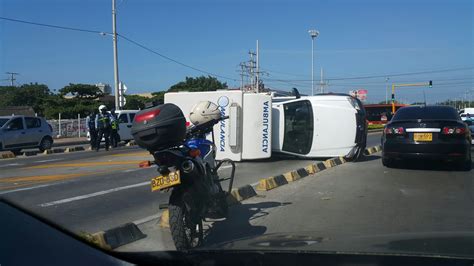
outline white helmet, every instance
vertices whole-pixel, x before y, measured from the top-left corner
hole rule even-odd
[[[214,119],[218,119],[221,117],[221,113],[217,105],[209,101],[203,101],[194,105],[190,113],[190,121],[195,125],[197,125],[205,123]]]
[[[100,113],[103,109],[104,109],[108,108],[104,105],[100,105],[98,109]]]

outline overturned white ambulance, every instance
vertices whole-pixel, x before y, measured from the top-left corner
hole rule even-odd
[[[216,159],[228,158],[237,161],[270,158],[273,152],[288,154],[306,158],[344,156],[349,159],[355,159],[359,157],[365,148],[367,131],[365,111],[360,101],[346,94],[322,94],[313,96],[273,97],[271,93],[253,93],[229,90],[207,92],[187,92],[165,93],[165,103],[173,103],[180,107],[188,120],[190,111],[194,104],[201,101],[211,101],[218,105],[223,115],[228,115],[229,119],[223,121],[214,127],[214,135],[208,138],[214,138],[217,149]]]

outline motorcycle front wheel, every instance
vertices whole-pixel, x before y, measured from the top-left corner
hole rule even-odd
[[[190,216],[185,207],[181,197],[171,197],[168,208],[169,208],[169,221],[171,233],[176,249],[179,251],[191,249],[197,247],[202,244],[203,234],[203,230],[202,219],[198,222],[193,222]]]

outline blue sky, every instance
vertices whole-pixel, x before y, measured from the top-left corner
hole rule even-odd
[[[434,81],[434,88],[425,90],[428,102],[449,98],[461,98],[467,89],[474,90],[474,44],[473,40],[474,22],[474,1],[468,0],[435,1],[431,0],[357,1],[285,1],[281,0],[241,1],[229,0],[185,1],[181,0],[167,1],[118,0],[118,32],[163,54],[191,66],[234,79],[225,81],[232,87],[239,86],[238,64],[249,59],[248,50],[255,50],[256,39],[260,41],[260,66],[268,74],[262,77],[265,84],[275,89],[288,90],[296,86],[302,93],[310,93],[311,83],[311,40],[307,32],[311,28],[321,31],[315,42],[315,75],[319,78],[319,69],[323,66],[326,78],[369,76],[471,67],[467,70],[395,77],[391,77],[389,83]],[[20,73],[18,83],[38,82],[47,84],[51,89],[59,89],[70,83],[113,83],[113,65],[112,42],[110,36],[52,29],[0,20],[0,74],[11,71]],[[0,16],[42,23],[111,32],[111,0],[0,0]],[[168,61],[123,40],[119,40],[119,63],[120,79],[127,84],[130,94],[163,90],[189,76],[198,76],[203,74]],[[385,78],[353,80],[329,80],[328,91],[346,92],[352,89],[368,88],[370,101],[385,100],[386,84]],[[407,101],[423,101],[422,88],[407,88],[397,91],[397,98]]]

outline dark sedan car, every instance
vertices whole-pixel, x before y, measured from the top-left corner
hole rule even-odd
[[[414,106],[412,107],[404,107],[398,110],[390,122],[385,126],[382,138],[382,159],[383,165],[388,167],[393,166],[395,160],[406,159],[428,159],[448,161],[456,163],[460,169],[468,171],[471,169],[471,137],[469,128],[461,119],[455,108],[447,106]]]

